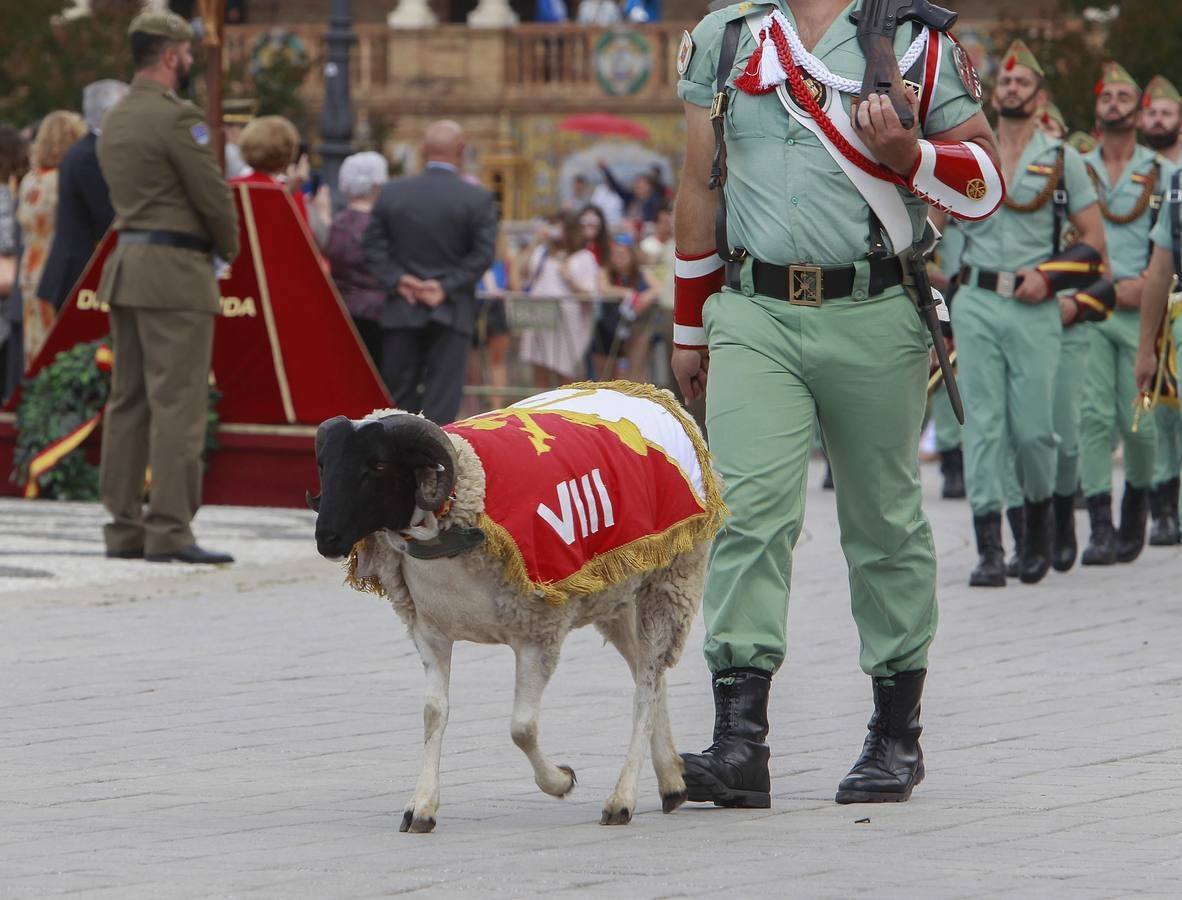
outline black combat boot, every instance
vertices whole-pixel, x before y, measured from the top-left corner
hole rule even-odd
[[[1113,565],[1116,561],[1116,533],[1112,522],[1111,503],[1111,494],[1105,493],[1087,497],[1087,505],[1090,523],[1090,534],[1089,541],[1081,556],[1081,565],[1087,566],[1102,565]]]
[[[1019,576],[1023,583],[1034,584],[1042,580],[1050,569],[1052,546],[1052,499],[1049,497],[1042,501],[1034,502],[1027,500],[1024,507],[1025,517]]]
[[[1121,506],[1121,520],[1117,535],[1116,560],[1121,563],[1133,562],[1144,549],[1148,514],[1148,488],[1136,488],[1126,484]]]
[[[1155,485],[1149,495],[1149,505],[1153,523],[1149,537],[1149,545],[1154,546],[1173,546],[1179,544],[1178,497],[1178,479],[1173,479]]]
[[[1004,587],[1006,583],[1006,568],[1001,538],[1001,514],[996,512],[974,517],[974,526],[979,557],[977,566],[970,575],[970,586]]]
[[[941,451],[941,470],[943,477],[942,499],[961,499],[965,497],[966,493],[963,470],[963,457],[961,448],[957,448],[947,451]]]
[[[919,739],[922,729],[919,723],[921,696],[926,670],[921,669],[899,673],[889,678],[872,678],[875,710],[870,721],[862,753],[849,773],[840,783],[835,799],[840,804],[871,802],[905,802],[910,798],[913,788],[923,780],[925,773]]]
[[[771,677],[767,672],[752,668],[734,668],[715,674],[713,684],[716,717],[712,745],[700,754],[682,753],[689,801],[712,802],[718,806],[748,808],[769,808],[770,804],[769,748],[765,741],[768,732],[767,709]]]
[[[1008,577],[1018,577],[1020,567],[1025,527],[1025,507],[1020,506],[1007,508],[1006,516],[1013,537],[1014,549],[1013,554],[1006,564],[1006,573]]]
[[[1059,572],[1066,572],[1072,568],[1076,560],[1078,549],[1075,527],[1074,510],[1074,497],[1070,495],[1061,495],[1055,494],[1053,498],[1054,532],[1052,547],[1052,567]]]

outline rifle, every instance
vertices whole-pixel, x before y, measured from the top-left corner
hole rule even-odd
[[[957,19],[959,14],[934,5],[926,0],[864,0],[861,10],[855,14],[857,25],[857,39],[867,61],[859,101],[865,101],[872,94],[884,94],[888,96],[904,128],[909,130],[915,126],[914,116],[902,79],[894,49],[894,39],[898,24],[912,19],[941,32],[949,30]]]
[[[954,413],[958,422],[963,426],[965,419],[963,405],[937,312],[935,299],[925,263],[939,241],[940,234],[928,221],[920,239],[908,251],[907,260],[910,265],[918,311],[929,331],[943,381]]]

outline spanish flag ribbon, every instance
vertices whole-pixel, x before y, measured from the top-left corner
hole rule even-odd
[[[44,449],[34,457],[29,466],[28,477],[24,494],[25,498],[32,499],[38,497],[40,492],[38,479],[53,469],[70,453],[81,445],[93,432],[101,420],[105,410],[105,404],[95,415],[75,428],[69,433]],[[113,353],[110,347],[104,344],[97,348],[95,354],[95,362],[100,371],[110,372],[113,365]]]

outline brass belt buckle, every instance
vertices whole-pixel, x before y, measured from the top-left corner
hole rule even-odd
[[[791,305],[814,307],[819,307],[822,303],[822,270],[820,266],[790,265],[788,269],[788,299]]]
[[[1014,296],[1014,292],[1016,285],[1016,273],[1010,272],[998,272],[997,279],[996,293],[1001,296],[1009,298]]]

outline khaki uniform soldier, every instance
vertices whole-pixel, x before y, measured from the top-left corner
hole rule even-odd
[[[186,86],[192,61],[190,26],[175,13],[142,12],[128,29],[136,74],[127,97],[107,115],[96,151],[111,194],[119,242],[104,266],[98,295],[109,303],[114,365],[111,393],[104,422],[100,479],[100,495],[113,520],[103,529],[108,557],[199,563],[232,562],[231,556],[198,547],[189,526],[199,506],[214,319],[220,308],[212,254],[229,263],[238,252],[238,230],[234,202],[210,147],[210,132],[198,109],[175,93]],[[150,468],[151,484],[146,514],[143,505],[145,473]]]
[[[1182,539],[1179,526],[1179,471],[1182,466],[1182,418],[1178,409],[1159,404],[1154,413],[1157,442],[1155,454],[1154,485],[1149,498],[1152,523],[1149,539],[1150,546],[1174,546]],[[1142,134],[1145,144],[1176,166],[1182,165],[1182,96],[1170,81],[1158,74],[1147,84],[1143,101]],[[1182,305],[1175,304],[1170,307],[1170,322],[1176,345],[1182,338]],[[1159,224],[1168,225],[1168,217],[1164,211],[1159,216]],[[1164,242],[1155,239],[1156,246],[1164,246]]]
[[[1015,573],[1024,583],[1040,582],[1052,565],[1052,520],[1061,516],[1072,526],[1071,559],[1074,563],[1073,486],[1061,493],[1056,482],[1058,440],[1054,420],[1055,385],[1065,327],[1095,315],[1093,308],[1074,294],[1059,302],[1058,291],[1088,288],[1100,278],[1104,237],[1095,192],[1079,154],[1039,128],[1038,116],[1047,106],[1042,67],[1022,41],[1015,41],[1003,58],[992,103],[998,114],[998,139],[1008,194],[1003,209],[987,220],[965,223],[967,245],[953,316],[960,376],[967,409],[964,438],[968,492],[980,560],[970,576],[970,586],[1005,587],[1007,572],[1001,540],[1001,511],[1008,504],[1012,527],[1022,543]],[[1068,219],[1080,237],[1070,248],[1062,248],[1062,232]],[[1021,494],[1007,502],[1006,487],[1015,471]]]
[[[1158,214],[1161,194],[1173,168],[1157,153],[1135,143],[1142,98],[1137,84],[1118,63],[1107,65],[1098,85],[1096,116],[1101,132],[1101,144],[1084,157],[1100,196],[1111,277],[1116,285],[1116,310],[1110,319],[1091,328],[1081,427],[1081,479],[1088,506],[1092,534],[1081,558],[1082,565],[1107,565],[1135,560],[1144,546],[1148,509],[1148,492],[1153,482],[1156,439],[1154,415],[1141,415],[1137,432],[1132,430],[1137,392],[1134,376],[1144,272],[1148,264],[1151,228]],[[1125,485],[1119,530],[1114,529],[1112,515],[1112,452],[1117,437],[1123,439]]]
[[[677,251],[673,371],[687,400],[706,394],[708,432],[732,516],[713,544],[704,596],[705,654],[714,679],[715,741],[704,753],[684,755],[689,800],[762,808],[770,805],[767,705],[771,680],[786,654],[786,619],[793,548],[801,532],[811,433],[819,420],[831,464],[863,671],[871,677],[875,709],[860,758],[838,788],[836,802],[905,801],[924,776],[918,715],[929,646],[937,624],[933,535],[921,507],[918,453],[929,366],[929,332],[915,308],[927,276],[908,251],[931,235],[922,194],[964,216],[986,216],[998,207],[1003,190],[972,64],[946,33],[947,21],[901,21],[892,41],[896,61],[911,53],[907,79],[919,83],[916,130],[904,129],[891,102],[874,93],[853,109],[867,66],[846,1],[743,3],[710,14],[682,40],[678,93],[686,103],[687,149],[675,217]],[[879,0],[859,4],[867,22],[886,21],[869,11]],[[727,152],[715,156],[715,128]],[[723,207],[710,182],[722,183]]]

